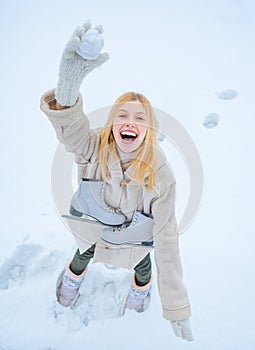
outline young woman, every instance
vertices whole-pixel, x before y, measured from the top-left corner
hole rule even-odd
[[[79,89],[84,77],[91,71],[105,62],[109,58],[105,52],[96,59],[90,60],[79,56],[76,51],[81,43],[82,37],[90,28],[91,23],[87,22],[77,29],[66,46],[61,59],[57,89],[46,92],[41,99],[41,108],[51,121],[56,131],[58,139],[65,144],[67,150],[74,153],[76,161],[82,169],[80,185],[85,189],[85,195],[80,202],[78,196],[73,199],[71,208],[74,215],[86,214],[89,206],[90,214],[102,222],[114,225],[121,222],[125,226],[102,228],[102,235],[93,239],[85,228],[82,234],[88,245],[87,249],[78,249],[61,278],[58,291],[58,301],[64,306],[71,306],[75,301],[81,284],[85,277],[89,261],[93,258],[112,265],[131,268],[135,270],[126,303],[126,308],[133,309],[138,312],[143,312],[149,305],[152,280],[150,252],[154,247],[158,287],[162,305],[163,317],[170,321],[176,335],[190,341],[192,337],[190,322],[191,310],[186,290],[182,278],[182,270],[179,251],[179,239],[174,211],[175,207],[175,180],[165,157],[157,144],[157,122],[150,103],[142,94],[131,92],[121,95],[114,104],[105,126],[98,132],[91,130],[86,116],[83,112],[82,101]],[[94,188],[96,192],[104,183],[103,194],[104,209],[96,200],[97,195],[91,197],[90,188]],[[137,240],[145,247],[133,244]],[[100,34],[102,28],[96,28]],[[88,198],[93,198],[88,204]]]

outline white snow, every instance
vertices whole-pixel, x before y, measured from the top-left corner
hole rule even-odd
[[[1,34],[1,127],[2,133],[0,149],[2,163],[1,170],[0,299],[0,350],[63,350],[79,348],[114,350],[147,349],[170,349],[223,350],[255,349],[254,296],[255,284],[254,267],[255,262],[254,213],[255,176],[254,157],[254,111],[255,51],[254,47],[255,5],[252,0],[211,0],[129,1],[124,4],[111,0],[106,2],[73,0],[68,2],[57,0],[20,1],[12,0],[0,4]],[[109,105],[123,92],[134,90],[146,95],[154,106],[171,114],[184,126],[197,146],[203,163],[205,186],[202,205],[194,222],[181,238],[181,250],[185,281],[192,304],[192,322],[194,342],[188,343],[174,336],[169,322],[162,318],[160,301],[157,290],[155,265],[151,305],[143,315],[128,310],[123,318],[114,318],[114,313],[130,281],[132,271],[111,269],[103,264],[91,264],[87,280],[82,287],[82,305],[75,311],[61,309],[55,300],[55,285],[58,275],[76,248],[75,240],[57,216],[52,200],[50,178],[52,160],[57,144],[54,131],[39,109],[39,99],[42,93],[56,85],[59,60],[65,44],[75,28],[88,18],[96,25],[101,23],[104,28],[105,49],[110,55],[110,60],[100,69],[90,74],[81,88],[86,112]],[[177,214],[180,219],[189,192],[189,180],[185,165],[176,152],[168,151],[177,178],[178,192]],[[211,129],[203,127],[203,117],[215,112],[220,118],[219,125]]]

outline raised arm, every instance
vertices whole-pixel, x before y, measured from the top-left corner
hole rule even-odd
[[[87,74],[104,63],[109,57],[107,53],[98,54],[97,58],[91,59],[86,59],[76,52],[84,41],[84,37],[88,31],[94,31],[94,36],[90,38],[88,50],[93,50],[97,38],[95,33],[102,34],[102,27],[96,27],[92,30],[90,22],[88,21],[81,26],[77,28],[66,45],[60,62],[59,71],[59,77],[56,89],[46,92],[41,99],[41,109],[47,116],[53,125],[55,129],[59,141],[65,145],[67,150],[85,158],[89,159],[98,143],[98,137],[89,126],[89,122],[83,111],[82,98],[79,92],[80,87]]]
[[[55,93],[57,102],[56,107],[60,108],[74,105],[78,97],[80,87],[84,79],[91,71],[100,66],[106,61],[108,60],[109,56],[107,53],[102,53],[95,59],[86,59],[76,52],[82,44],[84,36],[91,30],[91,25],[89,21],[86,21],[83,25],[78,27],[75,31],[66,45],[60,62],[59,73],[59,77]],[[94,35],[87,44],[89,49],[93,50],[97,43],[97,37]],[[94,32],[98,32],[98,36],[102,34],[102,26],[94,27]]]

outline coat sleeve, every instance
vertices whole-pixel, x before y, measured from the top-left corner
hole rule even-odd
[[[99,141],[99,133],[92,129],[90,129],[89,121],[83,111],[83,104],[81,95],[80,94],[75,105],[67,109],[59,110],[52,109],[52,107],[55,103],[55,97],[54,90],[50,90],[41,97],[40,106],[41,109],[46,115],[54,127],[58,140],[65,145],[66,150],[75,154],[76,163],[85,164],[93,157],[97,156]]]
[[[179,237],[175,215],[175,183],[172,183],[162,190],[160,195],[152,202],[152,212],[154,220],[153,236],[155,251],[155,260],[157,272],[157,276],[158,288],[162,306],[163,317],[169,320],[181,320],[189,318],[191,314],[191,310],[187,292],[182,279],[182,269],[179,250]]]

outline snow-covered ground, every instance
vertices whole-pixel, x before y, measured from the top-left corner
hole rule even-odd
[[[97,0],[89,2],[78,0],[68,1],[52,0],[26,1],[8,0],[0,4],[1,33],[0,37],[2,50],[0,70],[1,122],[2,133],[0,151],[2,164],[1,171],[0,290],[0,350],[66,350],[80,347],[94,349],[170,349],[223,350],[255,349],[254,298],[255,284],[254,263],[254,202],[255,187],[254,146],[254,111],[255,51],[254,47],[255,7],[253,0],[208,0],[130,1],[125,3],[109,0],[105,3]],[[75,311],[59,309],[55,301],[55,283],[59,273],[76,248],[73,237],[60,220],[53,205],[50,180],[52,160],[57,144],[54,132],[49,123],[39,110],[39,99],[42,93],[56,84],[59,59],[66,41],[76,26],[88,18],[95,24],[101,23],[105,30],[105,50],[109,52],[111,59],[100,69],[88,76],[82,87],[85,109],[89,112],[112,103],[123,92],[131,90],[139,91],[149,98],[154,106],[171,114],[182,124],[193,139],[199,151],[203,166],[205,186],[202,205],[194,222],[181,238],[181,249],[185,281],[192,304],[194,342],[187,343],[174,336],[170,324],[161,317],[161,308],[155,280],[150,308],[143,315],[128,311],[123,318],[113,318],[116,307],[129,284],[131,271],[113,269],[103,264],[91,264],[86,284],[82,287],[83,304]],[[173,151],[171,160],[177,178],[178,192],[178,218],[180,218],[189,189],[188,175],[183,161]]]

